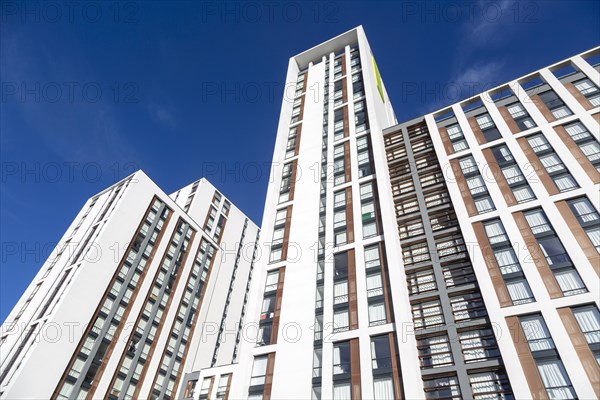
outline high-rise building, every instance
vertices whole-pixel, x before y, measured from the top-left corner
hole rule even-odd
[[[0,396],[4,399],[75,399],[108,398],[113,399],[172,398],[180,386],[185,364],[202,357],[198,365],[206,367],[215,362],[232,362],[236,349],[233,343],[219,343],[217,335],[203,335],[204,331],[217,332],[221,324],[237,321],[243,316],[245,305],[236,293],[244,293],[251,276],[254,247],[257,242],[258,228],[206,180],[198,180],[169,197],[143,173],[139,171],[88,200],[3,325],[0,340]],[[199,338],[206,338],[200,346]]]
[[[90,200],[58,246],[57,253],[80,231],[74,258],[51,257],[2,327],[1,398],[46,397],[58,398],[247,399],[567,399],[600,397],[600,191],[600,76],[600,46],[435,112],[398,124],[362,26],[290,58],[259,242],[257,228],[208,183],[201,180],[167,197],[140,172]],[[111,242],[139,244],[131,257],[81,261],[88,242],[110,249]],[[63,326],[70,320],[90,323],[70,341],[36,340],[42,327]],[[122,292],[142,252],[148,254],[128,294]],[[207,271],[199,283],[191,269]],[[45,374],[51,355],[55,371]],[[192,282],[189,292],[177,276]],[[156,255],[142,246],[157,246]],[[143,294],[135,297],[138,280]],[[44,273],[55,281],[45,284]],[[27,384],[39,380],[40,388]]]

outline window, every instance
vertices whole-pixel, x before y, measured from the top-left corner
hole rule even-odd
[[[431,259],[427,243],[428,242],[424,241],[409,245],[403,247],[403,258],[405,264],[413,264],[426,261],[430,261]]]
[[[270,295],[264,297],[261,310],[261,320],[268,319],[272,319],[274,315],[275,303],[275,297],[274,295]]]
[[[546,350],[550,350],[555,348],[554,344],[544,320],[542,316],[537,314],[520,318],[520,323],[529,346],[530,350],[533,352]]]
[[[508,237],[500,220],[493,220],[484,224],[484,228],[487,235],[489,241],[491,245],[495,245],[502,244],[508,242]]]
[[[346,181],[345,174],[345,149],[343,144],[334,147],[334,185],[338,185],[343,183]]]
[[[540,98],[556,119],[559,119],[572,114],[571,110],[566,106],[562,100],[552,89],[543,93],[538,94]]]
[[[345,190],[341,190],[343,191],[336,192],[334,195],[334,208],[338,208],[345,207],[346,205],[346,194]]]
[[[446,128],[448,136],[452,144],[454,152],[457,152],[468,149],[469,147],[464,137],[464,135],[459,125],[457,123]]]
[[[316,378],[321,377],[322,373],[322,349],[320,348],[316,348],[314,349],[313,358],[313,378]]]
[[[334,142],[343,138],[345,134],[345,126],[344,109],[346,108],[341,108],[334,111]]]
[[[338,343],[334,343],[333,348],[333,375],[350,374],[351,370],[350,349],[350,342],[340,342]]]
[[[469,264],[464,263],[455,264],[447,265],[442,266],[442,270],[446,287],[448,288],[452,288],[457,286],[469,284],[475,282],[475,277],[473,269]]]
[[[294,167],[294,163],[291,162],[283,165],[282,178],[280,189],[279,199],[279,203],[286,202],[290,200],[292,183],[292,178]]]
[[[506,145],[502,145],[492,148],[492,152],[501,169],[502,173],[516,200],[520,203],[536,199],[520,168],[515,161],[512,154]]]
[[[216,206],[218,206],[220,204],[222,197],[222,196],[219,192],[215,192],[212,200],[212,204]]]
[[[290,129],[286,146],[286,151],[285,158],[287,159],[292,157],[295,156],[297,140],[298,130],[299,128],[300,127],[296,126],[291,128]]]
[[[576,396],[567,373],[561,360],[549,360],[547,361],[542,361],[537,363],[537,368],[547,392],[549,399],[575,399]]]
[[[589,79],[585,78],[576,82],[574,82],[574,86],[586,97],[593,106],[600,106],[600,92],[597,86]]]
[[[471,319],[484,318],[487,314],[486,309],[480,294],[477,291],[472,293],[466,293],[450,297],[451,306],[455,321],[458,322]]]
[[[585,339],[589,346],[598,364],[600,364],[600,313],[598,309],[595,305],[588,305],[586,306],[577,307],[572,309],[573,314]]]
[[[495,207],[488,193],[487,188],[477,166],[476,162],[472,156],[468,156],[459,160],[459,164],[462,172],[466,180],[467,185],[474,201],[477,211],[481,214],[495,210]]]
[[[583,229],[594,246],[600,253],[600,216],[599,214],[591,203],[586,197],[582,197],[568,201],[569,206],[575,216]]]
[[[372,245],[374,246],[365,247],[365,253],[364,251],[365,261],[365,269],[376,268],[380,268],[381,263],[380,262],[380,258],[379,245]]]
[[[333,332],[340,332],[344,331],[349,330],[349,313],[347,309],[342,310],[338,310],[334,311],[333,322],[333,328],[334,326]]]
[[[375,336],[371,338],[371,347],[372,367],[373,371],[384,369],[392,369],[392,361],[390,348],[390,344],[388,335],[382,335],[380,336]]]
[[[363,238],[366,238],[374,236],[378,234],[378,229],[377,227],[375,201],[370,201],[365,203],[363,202],[361,206],[361,212],[363,232]]]
[[[277,271],[272,271],[268,272],[266,280],[265,289],[264,291],[267,292],[272,291],[277,289],[277,285],[279,273],[279,270],[275,270]]]
[[[507,247],[509,248],[505,248],[494,250],[494,256],[502,274],[505,275],[521,271],[520,264],[516,255],[512,247]]]
[[[368,122],[366,110],[364,104],[363,104],[359,106],[360,111],[355,110],[355,129],[357,134],[367,131],[369,127]]]
[[[379,301],[375,303],[369,304],[368,308],[369,318],[369,326],[375,326],[385,324],[387,323],[385,305],[383,301]]]
[[[348,252],[342,252],[334,255],[334,280],[344,279],[348,274]]]
[[[423,338],[418,340],[418,348],[421,368],[433,368],[446,366],[454,364],[449,339],[447,335],[441,335],[439,336],[435,336]]]
[[[349,382],[344,382],[340,383],[335,383],[333,387],[333,398],[337,400],[351,400],[351,383]]]
[[[535,300],[528,283],[524,277],[514,279],[506,282],[507,290],[512,301],[514,305],[523,304],[535,301]]]
[[[360,99],[364,94],[364,90],[362,81],[360,78],[360,74],[354,74],[352,78],[353,82],[352,86],[353,88],[353,99],[356,100]]]
[[[559,271],[555,273],[556,279],[562,291],[564,296],[574,295],[587,292],[587,290],[577,271],[573,267],[568,269]]]
[[[373,198],[373,184],[372,182],[368,182],[360,185],[360,195],[361,201],[364,200],[368,200],[372,198]]]
[[[221,400],[225,398],[230,377],[229,373],[226,375],[221,375],[219,381],[217,391],[217,400]]]
[[[367,135],[357,138],[358,162],[359,178],[361,178],[372,174],[372,167],[370,159],[370,150],[369,139]]]
[[[432,269],[428,269],[409,273],[407,275],[407,280],[410,294],[417,294],[438,289],[437,287],[434,273]]]
[[[202,382],[202,384],[200,390],[200,399],[206,399],[209,397],[210,393],[209,394],[211,384],[214,377],[205,377]]]
[[[367,275],[367,296],[369,297],[380,296],[384,294],[383,289],[382,278],[381,273],[377,272],[379,273],[371,274]]]
[[[473,399],[476,400],[501,399],[513,399],[511,390],[507,375],[504,371],[486,371],[482,372],[469,374],[469,380],[473,394]]]
[[[507,105],[507,109],[513,119],[521,131],[536,127],[536,125],[527,112],[521,104],[521,103],[517,102],[509,105]]]
[[[426,301],[412,305],[412,309],[413,321],[415,329],[423,329],[444,324],[444,319],[441,304],[439,300],[433,300],[431,301]]]
[[[262,356],[260,357],[255,357],[252,369],[252,374],[250,384],[250,386],[264,385],[266,373],[268,356]]]
[[[374,397],[379,400],[395,400],[394,390],[392,377],[386,376],[381,377],[376,377],[373,379],[374,389]]]
[[[573,140],[577,143],[582,141],[586,141],[587,139],[594,138],[587,129],[581,122],[577,121],[577,122],[570,124],[564,126],[566,131]]]
[[[457,377],[455,376],[445,376],[443,377],[439,377],[428,379],[424,379],[424,390],[426,399],[462,399]]]
[[[476,117],[477,124],[478,124],[487,142],[493,141],[502,137],[499,131],[495,125],[490,115],[487,113]]]
[[[334,305],[346,303],[348,302],[348,281],[344,280],[345,281],[340,281],[335,283],[334,286]]]
[[[531,229],[534,235],[536,235],[548,232],[554,232],[542,210],[534,210],[529,212],[525,213],[525,217],[527,222]]]
[[[522,304],[534,301],[534,297],[522,271],[522,269],[500,219],[496,219],[484,223],[484,229],[486,233],[493,250],[495,259],[505,282],[507,290],[511,298],[513,305]]]
[[[464,358],[466,363],[485,361],[499,358],[500,354],[498,349],[496,343],[492,329],[488,327],[459,332],[459,340]]]

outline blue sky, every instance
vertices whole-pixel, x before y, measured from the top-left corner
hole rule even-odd
[[[271,160],[285,74],[289,57],[362,23],[400,122],[457,101],[471,93],[483,90],[600,44],[599,1],[400,2],[385,1],[313,2],[158,2],[85,2],[57,3],[4,1],[0,9],[0,69],[2,96],[0,105],[1,181],[0,204],[2,259],[0,270],[0,321],[3,321],[87,198],[141,167],[168,193],[205,175],[258,224],[261,219],[268,178],[267,170],[259,176],[255,167]]]

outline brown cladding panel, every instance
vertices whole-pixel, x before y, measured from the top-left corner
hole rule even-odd
[[[350,340],[350,346],[351,378],[351,383],[352,389],[351,396],[352,400],[361,400],[361,383],[360,362],[360,358],[359,339],[355,338]]]
[[[352,180],[351,171],[350,150],[350,146],[349,141],[345,141],[347,142],[344,142],[344,158],[345,178],[345,182],[349,182]]]
[[[297,159],[292,162],[292,172],[290,178],[290,182],[289,197],[288,201],[290,201],[294,199],[296,181],[297,179]]]
[[[549,195],[554,195],[559,193],[558,189],[535,153],[529,144],[526,138],[522,137],[517,140],[526,157],[536,173]]]
[[[399,355],[397,351],[396,344],[396,339],[395,334],[392,332],[388,334],[390,348],[390,352],[392,363],[392,377],[394,389],[394,398],[398,400],[404,399],[402,380],[400,374],[399,359]]]
[[[389,283],[389,276],[388,269],[387,256],[384,245],[384,242],[379,242],[378,247],[379,247],[381,270],[382,282],[386,315],[387,322],[390,323],[394,322],[394,315],[393,308],[391,300],[391,296]]]
[[[358,320],[357,297],[356,267],[355,252],[354,248],[347,251],[348,257],[348,287],[349,323],[349,327],[352,331],[352,329],[358,329]]]
[[[215,376],[212,376],[211,379],[208,391],[208,393],[209,397],[212,393],[213,388],[214,386],[215,380]],[[137,395],[136,397],[133,398],[137,398]],[[141,386],[140,384],[139,386]]]
[[[588,378],[594,389],[597,398],[600,398],[600,367],[597,362],[570,308],[568,307],[557,309],[557,311],[570,338],[575,350],[578,359],[580,360]]]
[[[474,216],[478,214],[473,198],[472,198],[470,190],[462,173],[459,163],[457,159],[449,160],[457,184],[461,193],[462,198],[467,211],[469,216]]]
[[[286,218],[284,229],[284,236],[282,242],[282,247],[281,260],[283,260],[287,259],[289,243],[289,238],[291,226],[292,209],[292,205],[291,205],[287,207]]]
[[[294,155],[297,156],[299,153],[300,149],[300,145],[302,129],[302,125],[301,122],[298,126],[297,124],[297,133],[295,147],[295,151]]]
[[[300,108],[300,112],[298,118],[299,121],[302,121],[303,119],[304,107],[305,103],[306,95],[302,95],[301,98]]]
[[[512,133],[515,134],[519,132],[520,132],[520,130],[518,126],[508,110],[506,106],[499,106],[498,109],[502,117]]]
[[[353,204],[352,189],[353,188],[349,187],[345,189],[346,203],[346,223],[347,239],[347,243],[353,243],[355,238],[354,229],[354,223]]]
[[[479,144],[484,144],[487,142],[484,135],[480,128],[475,116],[467,118],[472,131]]]
[[[217,245],[220,245],[222,239],[224,235],[225,228],[228,220],[227,218],[223,218],[223,223],[221,226],[221,231],[219,234],[219,236],[216,241]]]
[[[543,115],[548,122],[552,122],[556,120],[556,119],[552,113],[548,108],[546,105],[539,96],[540,95],[536,94],[530,97],[533,103],[539,110]]]
[[[276,295],[274,310],[274,314],[272,326],[271,337],[270,344],[276,344],[277,342],[279,323],[281,311],[282,296],[283,292],[285,272],[285,267],[280,267],[278,275],[278,279]]]
[[[271,400],[271,392],[273,380],[274,369],[275,357],[275,352],[268,354],[264,388],[263,391],[263,400]]]
[[[232,374],[231,372],[228,376],[227,384],[225,393],[224,400],[229,400],[229,396],[231,384],[232,378]]]
[[[536,363],[531,353],[523,331],[520,325],[519,319],[517,316],[506,317],[506,321],[513,340],[514,346],[516,351],[530,391],[534,400],[548,400],[548,396],[540,376],[538,372]]]
[[[600,277],[600,255],[575,216],[571,210],[567,202],[563,200],[555,203],[562,217],[567,224],[584,253],[598,276]]]
[[[348,109],[348,105],[344,105],[342,111],[343,111],[344,137],[348,137],[349,135],[349,120]]]
[[[447,132],[447,128],[446,127],[442,127],[438,129],[438,130],[447,155],[450,155],[454,153],[454,149],[451,141]]]

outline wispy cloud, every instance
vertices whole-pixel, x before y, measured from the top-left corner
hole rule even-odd
[[[157,103],[153,101],[150,101],[147,108],[150,115],[153,119],[169,127],[173,128],[177,128],[179,125],[177,118],[176,118],[174,109]]]
[[[504,67],[509,64],[509,60],[499,52],[490,52],[490,49],[501,47],[510,43],[518,28],[515,20],[517,3],[515,0],[507,0],[491,1],[487,0],[477,2],[473,17],[463,21],[459,29],[461,36],[460,44],[454,53],[454,58],[451,63],[450,74],[450,82],[458,85],[461,89],[461,98],[469,97],[499,84],[498,79]]]
[[[515,8],[515,0],[503,0],[499,1],[482,1],[478,2],[478,12],[475,13],[475,18],[464,25],[463,29],[465,34],[464,39],[471,45],[488,45],[493,42],[507,42],[510,40],[511,28],[514,24],[518,9]]]
[[[477,64],[462,71],[453,78],[453,81],[457,84],[464,87],[471,86],[487,86],[494,85],[497,81],[497,76],[501,69],[505,66],[506,62],[502,60],[495,60],[485,63]]]

